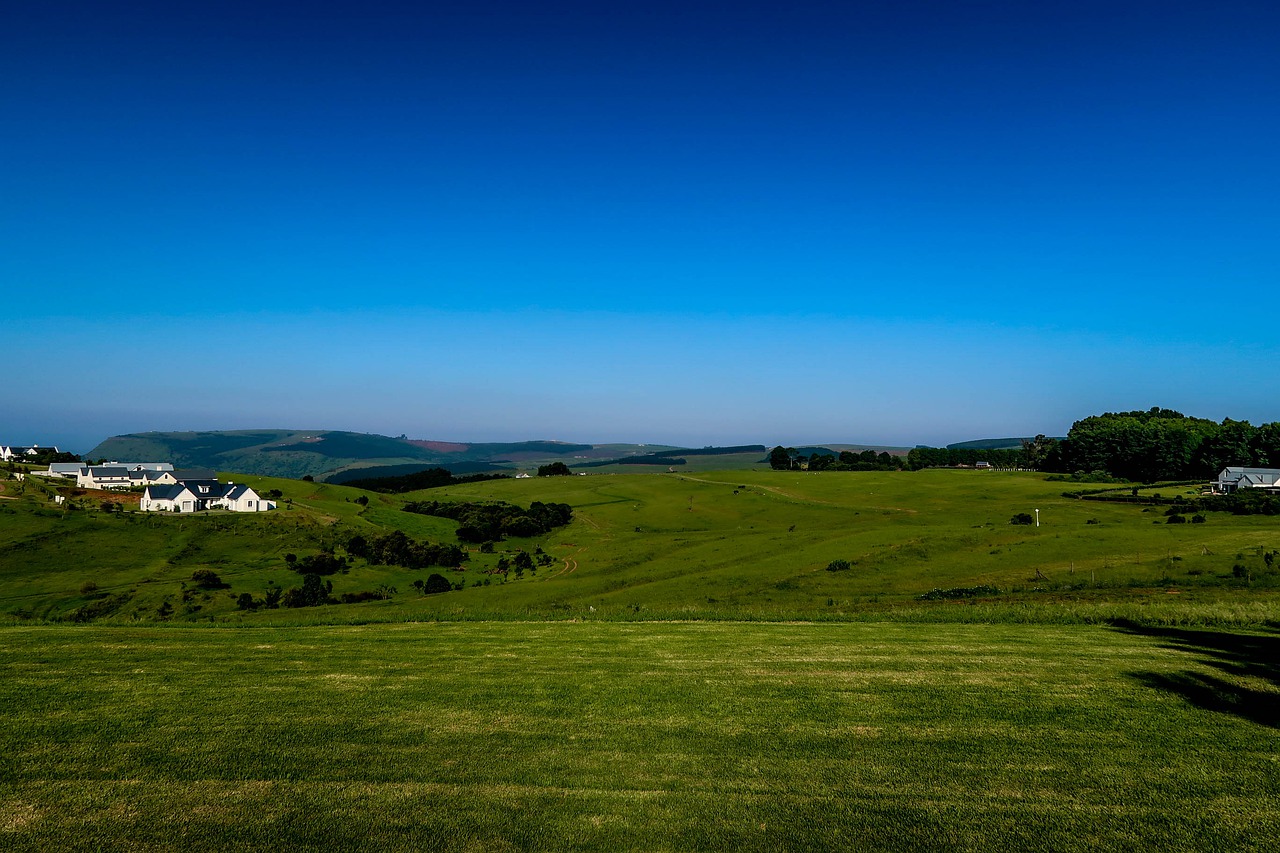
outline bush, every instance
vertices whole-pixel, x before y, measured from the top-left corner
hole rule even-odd
[[[1011,518],[1009,523],[1013,525],[1030,525],[1034,523],[1034,519],[1031,514],[1023,512],[1015,515]]]
[[[191,577],[192,582],[198,587],[205,589],[213,589],[222,588],[226,586],[218,575],[211,570],[205,569],[194,571]]]
[[[444,577],[437,573],[433,573],[427,579],[423,586],[423,594],[431,594],[451,591],[453,587],[451,583]]]
[[[851,570],[851,565],[849,561],[842,559],[834,559],[827,565],[826,570],[831,572],[846,571]]]

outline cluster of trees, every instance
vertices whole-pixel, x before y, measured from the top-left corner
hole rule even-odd
[[[440,544],[412,539],[399,530],[379,536],[366,537],[360,534],[352,535],[346,542],[346,550],[353,557],[362,558],[373,564],[401,566],[412,569],[419,569],[433,566],[456,567],[470,558],[465,550],[455,544]]]
[[[568,504],[533,502],[527,510],[512,504],[499,502],[485,503],[423,501],[406,503],[404,511],[432,516],[448,518],[459,522],[457,536],[460,541],[476,543],[499,541],[507,536],[522,537],[541,535],[571,522],[572,510]]]
[[[564,462],[557,461],[547,465],[539,466],[537,473],[538,477],[557,476],[569,476],[573,473],[570,469]]]
[[[1173,410],[1153,408],[1147,411],[1107,413],[1077,421],[1046,461],[1045,469],[1066,473],[1099,471],[1137,482],[1208,479],[1227,466],[1280,467],[1280,421],[1255,427],[1248,422],[1226,419],[1219,423],[1206,419],[1189,417]]]
[[[1210,479],[1226,466],[1280,467],[1280,421],[1254,427],[1249,422],[1226,419],[1219,423],[1206,419],[1190,417],[1176,411],[1156,407],[1149,410],[1094,415],[1075,422],[1062,441],[1040,436],[1022,442],[1021,448],[989,449],[966,447],[933,448],[921,447],[910,450],[906,461],[909,469],[970,465],[983,461],[997,467],[1016,467],[1100,479],[1111,477],[1134,482],[1147,482]]]
[[[349,568],[346,558],[341,556],[335,556],[331,551],[324,551],[319,554],[306,556],[299,558],[294,554],[290,553],[284,554],[284,560],[291,570],[303,575],[329,575],[347,572]]]
[[[773,470],[793,470],[804,469],[812,471],[830,470],[837,471],[875,471],[900,470],[903,466],[903,460],[886,452],[877,453],[872,450],[865,450],[859,453],[851,451],[841,451],[838,455],[831,452],[824,453],[820,450],[810,453],[777,446],[770,451],[768,460]]]
[[[930,447],[916,447],[909,451],[906,461],[906,467],[913,471],[934,467],[974,466],[979,462],[986,462],[996,468],[1036,468],[1030,463],[1023,449],[1014,448],[1004,449],[980,449],[961,447],[934,448]]]

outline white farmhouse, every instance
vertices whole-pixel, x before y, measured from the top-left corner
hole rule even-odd
[[[1230,466],[1222,470],[1212,485],[1214,493],[1227,494],[1243,489],[1262,489],[1268,491],[1280,491],[1280,469],[1238,467]]]
[[[194,512],[212,509],[224,509],[235,512],[261,512],[276,509],[275,502],[263,499],[251,487],[241,484],[224,484],[213,481],[187,481],[168,485],[149,485],[144,489],[140,504],[141,511]]]
[[[169,463],[154,463],[167,466],[168,470],[159,469],[142,465],[79,466],[75,474],[77,487],[89,489],[124,489],[133,486],[142,486],[154,484],[174,484],[178,482]]]
[[[37,445],[29,447],[0,445],[0,461],[22,461],[27,458],[36,456],[45,451],[49,451],[55,453],[59,452],[56,446],[42,448]]]

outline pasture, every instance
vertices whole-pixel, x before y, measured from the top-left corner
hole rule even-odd
[[[6,849],[481,850],[932,850],[985,849],[1268,850],[1280,829],[1280,636],[1273,552],[1280,542],[1274,518],[1211,514],[1204,524],[1171,525],[1142,506],[1081,502],[1036,475],[951,471],[884,473],[688,472],[487,482],[399,497],[338,486],[246,477],[256,488],[285,491],[281,510],[268,514],[151,515],[54,506],[48,484],[7,482],[0,520],[0,842]],[[298,582],[284,557],[341,548],[347,536],[400,530],[416,538],[451,542],[455,522],[401,511],[413,499],[570,503],[575,520],[543,537],[505,541],[446,574],[463,588],[424,597],[410,586],[426,572],[354,561],[348,573],[333,575],[334,593],[396,587],[388,600],[287,609],[236,610],[235,596]],[[521,576],[492,574],[498,559],[541,548],[553,562]],[[957,600],[921,600],[931,589],[981,589]],[[1010,525],[1012,515],[1039,509],[1041,526]],[[217,572],[220,589],[192,584],[197,571]]]
[[[7,849],[478,850],[1266,850],[1280,833],[1279,637],[1274,633],[1011,625],[494,622],[309,628],[39,627],[0,629],[0,837]]]
[[[53,509],[39,487],[9,484],[15,500],[0,502],[0,612],[18,621],[62,619],[94,607],[96,622],[152,621],[168,603],[167,621],[260,624],[497,619],[604,619],[857,620],[1095,622],[1119,618],[1159,624],[1261,625],[1279,618],[1280,567],[1264,558],[1280,546],[1280,530],[1274,517],[1209,513],[1205,524],[1166,525],[1162,511],[1131,505],[1088,502],[1062,496],[1069,484],[1047,482],[1039,475],[962,471],[876,473],[713,471],[493,481],[390,497],[348,487],[246,477],[258,489],[281,488],[289,498],[278,512],[254,516],[218,513],[198,517]],[[349,573],[333,576],[334,595],[394,587],[390,599],[293,611],[237,611],[235,596],[298,583],[283,557],[341,547],[347,536],[400,530],[416,538],[452,542],[455,522],[401,511],[410,499],[568,502],[574,509],[574,522],[543,537],[499,542],[491,555],[472,548],[469,561],[446,574],[461,590],[423,597],[412,588],[425,571],[355,562]],[[493,573],[502,556],[542,548],[553,563],[521,575]],[[226,588],[194,591],[188,581],[197,570],[216,571]],[[932,590],[978,589],[998,591],[955,600],[919,600]],[[1012,516],[1039,510],[1040,526],[1009,524]],[[849,570],[827,571],[839,559]]]

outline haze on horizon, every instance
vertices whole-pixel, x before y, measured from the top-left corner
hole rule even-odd
[[[25,4],[8,10],[0,68],[0,284],[6,375],[0,442],[61,444],[82,452],[112,434],[153,430],[312,427],[463,441],[549,439],[592,442],[942,444],[985,437],[1064,433],[1081,416],[1160,405],[1203,417],[1275,421],[1279,340],[1267,324],[1280,310],[1279,8],[1268,2],[952,3],[948,1],[788,6],[765,3],[658,2],[621,8],[581,2],[405,3]]]

